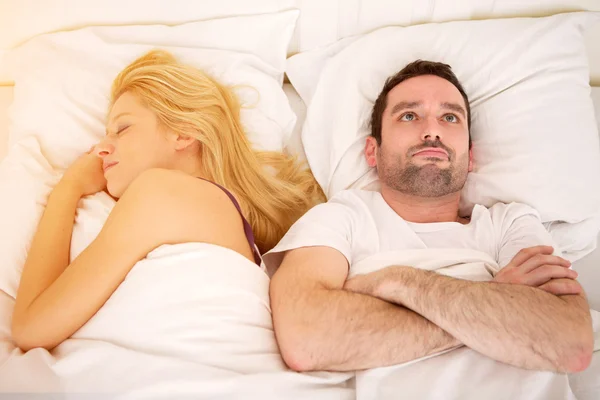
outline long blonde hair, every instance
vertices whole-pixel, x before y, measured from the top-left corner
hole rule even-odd
[[[279,152],[266,152],[253,150],[240,122],[240,103],[232,91],[199,69],[178,62],[170,53],[160,50],[153,50],[134,61],[119,74],[113,83],[111,93],[110,108],[124,92],[132,93],[156,114],[161,124],[175,132],[194,137],[200,142],[202,167],[206,174],[205,178],[221,185],[233,192],[253,230],[259,250],[263,253],[274,247],[294,222],[313,206],[325,200],[325,196],[308,168],[298,163],[296,158]],[[266,169],[271,166],[275,172]]]

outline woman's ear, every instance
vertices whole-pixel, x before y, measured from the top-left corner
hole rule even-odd
[[[171,132],[170,136],[170,140],[172,140],[174,147],[175,151],[180,151],[185,150],[196,143],[197,139],[192,136],[187,135],[179,133]]]

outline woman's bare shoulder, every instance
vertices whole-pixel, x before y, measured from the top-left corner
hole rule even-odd
[[[179,171],[160,169],[149,169],[135,179],[114,208],[105,227],[111,229],[111,218],[121,231],[111,233],[123,238],[127,237],[141,244],[146,252],[160,245],[190,242],[206,242],[231,248],[245,254],[247,246],[241,217],[233,203],[222,189],[212,183],[194,177]]]

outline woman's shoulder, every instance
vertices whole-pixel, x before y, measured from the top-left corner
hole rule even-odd
[[[125,194],[126,196],[129,191],[136,195],[148,196],[149,201],[156,200],[169,201],[173,201],[182,205],[189,203],[191,199],[198,200],[204,203],[216,202],[228,198],[227,194],[219,187],[212,182],[201,179],[178,170],[174,170],[158,168],[152,168],[141,173],[132,183]],[[187,196],[179,196],[183,194],[187,194]]]
[[[115,218],[129,220],[124,225],[133,227],[128,234],[141,236],[154,247],[163,244],[191,242],[204,242],[231,247],[237,247],[245,237],[242,219],[234,204],[223,190],[211,182],[205,181],[179,171],[163,169],[151,169],[144,172],[134,180],[114,208]]]

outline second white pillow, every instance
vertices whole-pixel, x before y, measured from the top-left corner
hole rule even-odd
[[[457,22],[384,28],[361,37],[347,39],[348,43],[297,55],[288,60],[287,74],[309,107],[302,137],[307,158],[314,174],[328,196],[350,187],[366,187],[377,182],[376,172],[368,167],[363,155],[365,138],[369,133],[368,122],[372,106],[386,79],[414,60],[425,59],[450,64],[470,97],[473,115],[472,135],[475,166],[463,191],[461,207],[465,213],[476,204],[490,206],[497,202],[521,202],[538,209],[544,222],[561,221],[571,224],[585,222],[569,232],[576,237],[578,244],[560,242],[561,248],[571,259],[580,258],[594,246],[582,246],[581,242],[592,244],[600,227],[596,222],[591,230],[588,222],[600,213],[600,151],[592,101],[590,97],[589,74],[583,31],[600,20],[600,14],[581,12],[549,17]],[[319,71],[311,69],[315,64]]]

